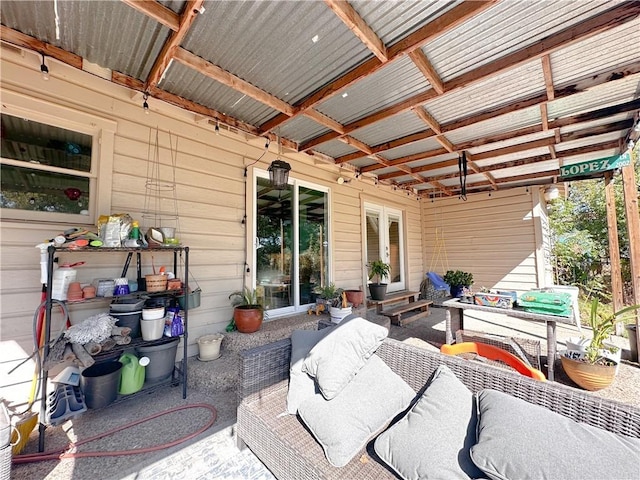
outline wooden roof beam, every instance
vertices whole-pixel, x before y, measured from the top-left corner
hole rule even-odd
[[[35,51],[41,54],[55,59],[78,69],[82,69],[83,63],[82,57],[45,42],[43,42],[30,36],[0,24],[0,40],[31,50]]]
[[[445,91],[444,83],[429,60],[421,49],[416,49],[408,54],[409,57],[429,82],[433,89],[441,96]]]
[[[149,74],[145,84],[145,90],[155,87],[160,81],[174,56],[176,50],[183,40],[191,27],[205,0],[188,0],[183,13],[180,17],[179,25],[177,30],[171,32],[169,38],[164,44]]]
[[[139,0],[120,0],[124,3],[138,11],[160,23],[173,31],[178,31],[180,27],[180,16],[170,9],[166,7],[157,1]]]
[[[347,1],[343,0],[325,0],[326,4],[361,41],[381,62],[387,62],[388,58],[387,48],[382,41],[372,29]]]
[[[297,105],[299,114],[317,105],[324,100],[334,95],[338,94],[358,81],[377,72],[382,67],[423,46],[429,41],[447,32],[492,6],[495,2],[493,0],[480,2],[468,0],[449,10],[388,49],[388,62],[382,62],[377,58],[373,58],[363,63],[336,80],[324,86]],[[268,131],[276,128],[289,118],[283,115],[279,115],[261,125],[260,131]]]

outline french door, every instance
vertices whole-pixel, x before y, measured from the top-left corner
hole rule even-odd
[[[390,276],[382,281],[388,283],[387,292],[393,292],[405,289],[405,279],[403,225],[403,216],[400,210],[373,204],[365,203],[365,248],[367,265],[373,261],[380,259],[391,265]]]

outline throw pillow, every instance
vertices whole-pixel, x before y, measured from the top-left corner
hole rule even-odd
[[[427,478],[446,479],[466,479],[483,477],[483,473],[471,462],[470,449],[476,438],[476,409],[473,395],[447,366],[439,366],[421,398],[406,415],[377,438],[374,447],[376,454],[405,480],[414,480]]]
[[[329,334],[313,347],[305,359],[301,370],[314,377],[323,396],[328,400],[333,398],[349,383],[388,335],[387,329],[359,317],[343,321],[335,327],[331,328]]]
[[[306,398],[313,396],[316,392],[316,387],[314,378],[302,371],[302,366],[304,359],[311,349],[323,338],[329,333],[330,329],[325,329],[321,330],[296,330],[292,332],[291,339],[291,355],[290,368],[289,387],[287,397],[287,412],[291,414],[296,414],[300,403]]]
[[[604,479],[638,479],[640,463],[640,439],[618,435],[590,425],[579,423],[545,408],[494,390],[484,390],[478,393],[478,442],[471,450],[471,458],[492,480],[513,479],[561,479],[565,480]]]
[[[326,400],[320,393],[303,401],[298,410],[300,417],[322,447],[330,464],[337,467],[344,466],[380,431],[399,413],[406,409],[415,396],[415,392],[401,377],[396,374],[377,356],[373,355],[348,385],[333,400]]]

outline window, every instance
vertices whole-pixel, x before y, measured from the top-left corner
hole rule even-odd
[[[110,187],[114,123],[79,112],[70,113],[66,107],[58,107],[48,102],[20,96],[8,91],[2,98],[9,97],[1,114],[0,173],[0,206],[3,218],[39,221],[54,221],[78,224],[93,224],[100,213],[110,210]],[[101,199],[97,196],[99,184],[103,185]],[[107,172],[103,179],[98,178],[100,170]]]
[[[328,203],[328,193],[320,187],[304,184],[292,179],[286,190],[275,190],[271,186],[268,178],[261,173],[255,177],[256,245],[256,285],[258,292],[264,296],[265,306],[268,310],[278,310],[283,313],[297,310],[307,304],[315,302],[314,287],[328,283],[329,274]]]

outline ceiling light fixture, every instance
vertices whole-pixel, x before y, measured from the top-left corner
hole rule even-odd
[[[343,97],[341,98],[345,98],[348,97],[348,93],[346,92],[345,92],[341,95]]]
[[[42,55],[42,62],[40,68],[43,80],[49,80],[49,70],[46,64],[45,63],[45,57],[43,53]]]
[[[148,95],[149,94],[145,93],[143,95],[143,107],[145,114],[149,115],[149,105],[147,101],[148,97]]]
[[[288,185],[288,178],[291,167],[288,163],[280,159],[281,153],[281,144],[279,136],[278,138],[278,158],[272,162],[268,169],[270,180],[272,187],[278,190],[286,189]]]

